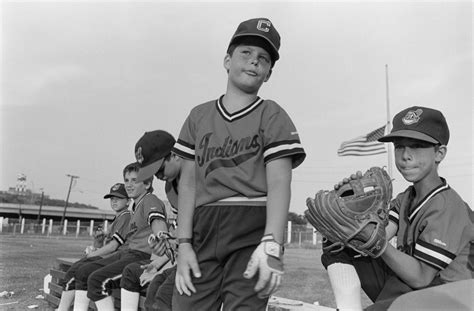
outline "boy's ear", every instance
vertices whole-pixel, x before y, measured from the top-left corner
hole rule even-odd
[[[272,73],[272,69],[270,69],[264,81],[265,82],[267,82],[269,80]]]
[[[447,153],[447,146],[445,145],[439,145],[441,146],[437,146],[435,150],[436,154],[435,157],[435,162],[438,164],[444,159]]]
[[[226,69],[227,72],[229,72],[230,66],[231,56],[228,54],[226,54],[226,56],[224,58],[223,64],[225,69]]]

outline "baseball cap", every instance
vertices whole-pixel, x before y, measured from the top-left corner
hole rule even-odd
[[[110,197],[127,198],[128,200],[128,195],[125,189],[125,185],[122,183],[117,183],[113,185],[110,190],[110,193],[105,195],[104,198],[105,199],[112,198]]]
[[[233,43],[236,43],[240,38],[247,37],[258,37],[264,39],[264,42],[268,43],[268,47],[266,49],[271,56],[274,64],[279,58],[280,36],[276,29],[268,18],[255,18],[253,19],[247,20],[240,23],[229,44],[229,48]]]
[[[395,115],[393,121],[393,126],[391,133],[380,138],[379,141],[384,142],[391,142],[398,138],[404,137],[411,138],[437,144],[447,145],[449,140],[449,129],[445,118],[441,112],[437,110],[425,107],[417,106],[412,106],[414,107],[407,108]]]
[[[173,136],[167,132],[162,130],[154,130],[156,131],[147,132],[139,139],[135,146],[135,154],[137,162],[141,164],[136,181],[143,181],[153,176],[160,168],[165,158],[171,151],[175,143],[175,140]]]

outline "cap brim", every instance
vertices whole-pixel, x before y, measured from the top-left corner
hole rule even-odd
[[[230,43],[229,46],[233,43],[234,43],[237,38],[248,37],[258,37],[263,39],[271,46],[273,50],[272,52],[275,57],[275,61],[276,61],[280,58],[278,50],[272,42],[266,37],[262,35],[256,34],[250,33],[252,34],[244,33],[242,34],[240,34],[236,35],[232,38]]]
[[[106,195],[105,194],[104,199],[107,199],[113,197],[123,198],[127,198],[127,197],[120,193],[111,193]]]
[[[137,182],[141,182],[155,175],[156,172],[158,171],[162,164],[164,160],[164,158],[161,159],[146,166],[140,168],[138,174],[137,178]]]
[[[381,137],[378,141],[383,142],[391,142],[397,139],[398,138],[410,138],[428,142],[435,144],[439,144],[440,142],[430,136],[423,133],[417,131],[407,130],[398,130],[400,131],[393,132],[385,136]]]

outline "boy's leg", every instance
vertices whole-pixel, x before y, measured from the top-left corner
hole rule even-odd
[[[89,276],[87,284],[88,297],[95,302],[103,299],[110,295],[112,289],[120,287],[120,281],[123,269],[129,264],[137,261],[144,260],[150,257],[150,254],[138,251],[129,250],[121,252],[119,260],[113,262],[95,271]]]
[[[219,260],[216,256],[216,248],[219,237],[219,207],[214,206],[196,207],[194,214],[193,223],[193,248],[196,254],[197,260],[201,273],[201,278],[195,278],[190,271],[191,280],[196,290],[196,293],[192,293],[190,297],[185,294],[180,295],[176,288],[174,288],[172,303],[174,311],[182,311],[197,310],[216,311],[220,310],[222,304],[220,290],[223,273],[223,269]]]
[[[88,311],[90,299],[87,297],[87,291],[83,290],[76,290],[75,292],[74,307],[74,311]]]
[[[63,290],[61,294],[60,302],[56,311],[68,311],[74,299],[75,295],[75,290]]]
[[[116,253],[106,258],[100,259],[86,263],[79,268],[76,273],[76,280],[75,284],[76,292],[75,290],[74,309],[77,311],[88,310],[90,300],[87,296],[87,281],[89,276],[95,271],[120,258],[120,253]]]
[[[266,220],[266,206],[223,206],[220,207],[219,230],[220,234],[217,246],[217,256],[223,260],[224,272],[221,290],[224,310],[246,310],[250,311],[259,310],[266,310],[266,306],[269,298],[260,299],[254,288],[258,280],[258,271],[253,279],[245,279],[243,275],[246,269],[251,256],[261,241],[264,232]]]
[[[148,289],[146,298],[145,302],[145,306],[146,310],[172,311],[172,300],[175,283],[176,269],[178,268],[175,266],[164,271],[153,279]]]
[[[340,263],[335,263],[328,266],[327,270],[332,289],[334,294],[337,307],[340,310],[362,310],[361,295],[360,296],[361,288],[361,283],[354,266],[350,264]]]
[[[141,289],[140,280],[140,276],[144,270],[141,266],[148,264],[152,261],[150,260],[145,260],[136,262],[129,264],[123,269],[122,273],[122,277],[120,282],[121,292],[121,310],[137,310],[138,308]]]

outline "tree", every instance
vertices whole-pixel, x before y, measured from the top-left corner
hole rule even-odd
[[[300,225],[306,225],[307,223],[307,221],[304,215],[299,215],[293,212],[289,212],[288,215],[288,221],[290,221],[293,223],[291,224]]]

